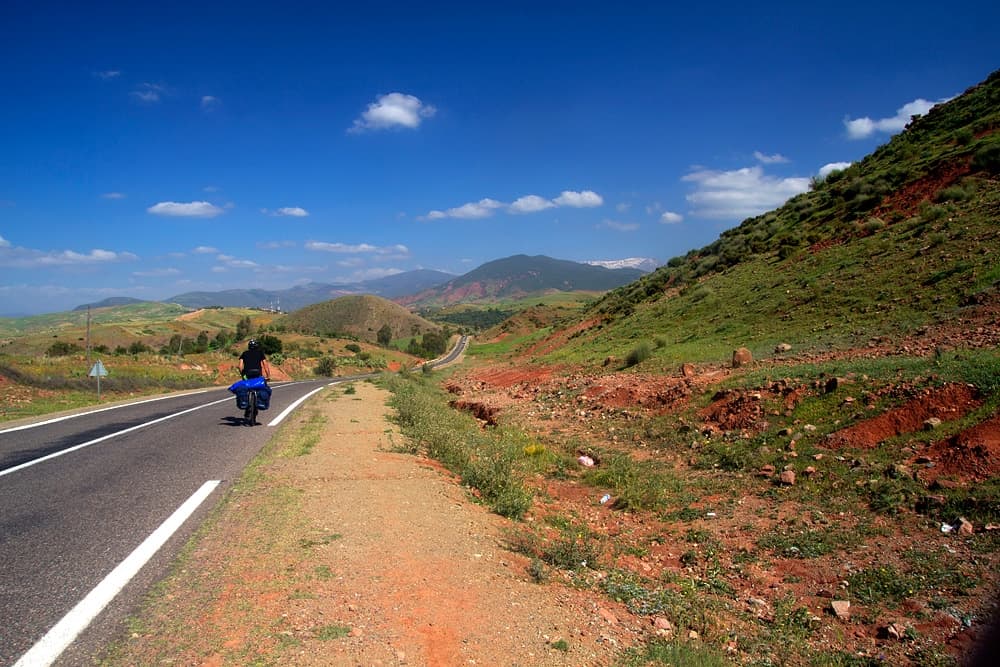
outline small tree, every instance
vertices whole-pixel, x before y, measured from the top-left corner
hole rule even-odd
[[[329,356],[324,356],[319,361],[314,369],[314,373],[319,376],[324,376],[329,377],[334,375],[336,366],[334,358]]]
[[[266,334],[261,336],[257,339],[261,349],[266,355],[271,355],[281,353],[283,350],[283,343],[278,337]]]
[[[383,347],[388,347],[392,339],[392,330],[389,324],[387,323],[381,327],[377,333],[377,340],[379,345]]]

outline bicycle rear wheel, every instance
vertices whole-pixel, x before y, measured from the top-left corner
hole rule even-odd
[[[248,405],[245,411],[245,420],[248,426],[252,426],[255,425],[258,412],[257,401],[258,397],[257,392],[252,390],[248,395]]]

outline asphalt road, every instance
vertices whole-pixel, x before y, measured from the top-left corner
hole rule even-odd
[[[179,528],[53,664],[62,665],[91,664],[91,657],[120,631],[122,621],[134,609],[147,589],[164,575],[173,557],[229,486],[272,435],[274,427],[268,425],[299,398],[332,382],[324,380],[275,385],[270,409],[257,418],[263,425],[245,427],[232,395],[224,389],[184,394],[81,414],[50,423],[12,430],[0,424],[0,665],[12,665],[39,641],[180,507],[210,480],[220,484],[203,489],[207,496]]]

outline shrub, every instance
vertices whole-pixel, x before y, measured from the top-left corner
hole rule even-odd
[[[335,361],[332,357],[324,356],[319,361],[314,369],[315,375],[331,377],[334,374],[336,366]]]
[[[651,349],[648,343],[642,343],[628,353],[625,360],[625,367],[631,367],[636,365],[647,359],[651,356]]]
[[[55,342],[47,349],[46,354],[51,357],[62,356],[66,356],[81,352],[82,348],[74,343],[62,341]]]
[[[356,354],[361,352],[361,348],[358,344],[354,343],[348,343],[345,347],[345,349]]]
[[[973,157],[971,165],[973,171],[985,171],[992,174],[996,174],[1000,173],[1000,143],[995,143],[978,149]]]
[[[272,355],[280,353],[283,351],[283,344],[281,340],[275,336],[269,335],[262,335],[257,339],[261,350],[267,355]]]

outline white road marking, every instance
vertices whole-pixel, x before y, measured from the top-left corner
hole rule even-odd
[[[124,560],[116,567],[84,598],[72,609],[40,640],[17,661],[13,667],[46,667],[54,663],[60,655],[140,570],[214,490],[220,483],[219,479],[206,482]]]
[[[51,419],[35,423],[0,430],[0,434],[38,427],[70,419],[131,406],[178,397],[178,394],[171,395],[142,400],[124,404],[112,406]],[[211,390],[196,390],[179,396],[186,396],[200,394]]]
[[[58,451],[4,470],[0,470],[0,477],[63,455],[104,441],[137,430],[198,410],[232,400],[232,397],[223,399],[201,405],[179,412],[175,413],[125,429],[121,431],[114,432],[93,440]]]
[[[339,383],[338,382],[334,382],[318,388],[302,396],[291,404],[274,419],[266,425],[271,426],[276,426],[282,422],[289,414],[308,398],[328,386],[332,386]]]

